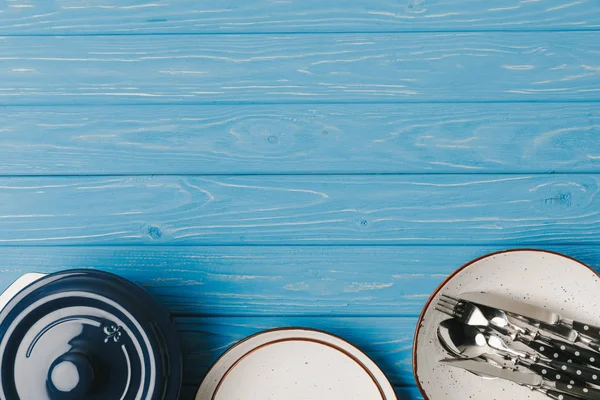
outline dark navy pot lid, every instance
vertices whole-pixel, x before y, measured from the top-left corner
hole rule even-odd
[[[69,270],[45,276],[29,285],[12,298],[0,312],[0,400],[69,400],[73,399],[100,400],[177,400],[181,384],[181,357],[169,314],[142,289],[129,281],[112,274],[91,270]]]

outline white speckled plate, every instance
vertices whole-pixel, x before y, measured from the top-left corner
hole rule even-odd
[[[566,256],[550,252],[535,250],[513,250],[489,255],[473,261],[459,269],[437,288],[427,303],[421,315],[415,336],[413,359],[415,376],[425,400],[488,400],[501,392],[503,399],[515,399],[548,400],[545,395],[500,379],[483,379],[471,373],[439,364],[439,360],[449,355],[439,344],[436,333],[439,322],[449,317],[433,309],[442,293],[453,296],[466,292],[482,291],[495,293],[521,300],[525,299],[528,303],[539,306],[545,306],[567,318],[577,318],[583,322],[600,325],[600,309],[599,304],[600,278],[595,272],[584,264]]]
[[[394,390],[380,369],[366,355],[344,340],[323,332],[305,329],[278,329],[264,332],[250,337],[231,348],[213,365],[202,383],[195,400],[392,400],[396,400]]]

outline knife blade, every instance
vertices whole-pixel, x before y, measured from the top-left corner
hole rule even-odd
[[[552,325],[520,317],[516,317],[511,314],[507,314],[507,318],[509,322],[534,334],[546,332],[562,338],[573,343],[577,341],[579,333],[567,326],[561,325]]]
[[[529,318],[552,325],[557,325],[560,321],[560,316],[556,313],[550,310],[512,299],[494,293],[478,292],[471,292],[467,293],[463,293],[458,296],[461,299],[475,303],[520,315]]]
[[[522,372],[504,368],[497,367],[486,362],[477,361],[468,359],[442,359],[440,363],[454,367],[460,368],[468,371],[493,377],[496,377],[512,381],[523,385],[532,386],[541,386],[543,382],[543,378],[541,376],[528,372]]]

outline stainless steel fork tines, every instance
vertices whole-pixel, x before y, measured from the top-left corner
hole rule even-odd
[[[442,294],[439,300],[434,308],[439,311],[460,321],[468,325],[485,327],[489,326],[489,321],[478,307],[471,303],[446,295]]]

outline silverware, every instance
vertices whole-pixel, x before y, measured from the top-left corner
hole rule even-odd
[[[590,342],[591,340],[586,339],[573,329],[563,325],[551,325],[512,314],[507,313],[506,316],[512,322],[531,332],[543,332],[546,334],[551,334],[573,343],[578,342]],[[491,308],[481,305],[477,305],[480,307]]]
[[[459,319],[470,325],[479,326],[489,326],[503,333],[507,332],[511,335],[518,333],[525,334],[533,337],[540,330],[548,330],[548,332],[556,335],[572,342],[576,340],[578,333],[570,328],[563,326],[548,325],[543,323],[515,318],[500,309],[478,303],[476,304],[466,299],[461,298],[457,298],[442,294],[438,303],[435,309]]]
[[[500,368],[484,362],[472,360],[458,359],[446,359],[439,361],[443,364],[472,372],[478,374],[505,379],[531,388],[542,392],[552,399],[561,400],[574,400],[578,399],[595,400],[600,399],[600,390],[595,389],[580,385],[548,380],[541,376],[534,373],[517,371],[506,368]]]
[[[492,328],[504,335],[509,336],[511,340],[523,343],[545,358],[570,362],[574,360],[583,365],[591,365],[600,368],[600,354],[582,347],[556,339],[542,333],[547,325],[543,324],[531,325],[522,321],[517,321],[512,317],[501,310],[486,306],[473,304],[469,301],[452,297],[447,295],[442,295],[436,309],[469,325]],[[548,332],[577,342],[577,331],[564,327],[549,326],[551,330]],[[579,342],[588,346],[588,342]]]
[[[486,327],[490,326],[490,321],[486,318],[478,307],[469,302],[460,302],[458,299],[442,294],[434,308],[436,310],[454,318],[468,325]]]
[[[564,318],[559,314],[547,309],[491,293],[475,292],[463,293],[459,297],[470,302],[498,309],[546,324],[557,326],[564,326],[570,328],[593,341],[600,341],[600,327],[582,322]]]
[[[487,354],[497,354],[495,350],[488,345],[484,335],[480,331],[473,327],[454,319],[449,319],[441,322],[438,327],[437,334],[440,342],[447,351],[459,357],[468,358],[475,358]]]
[[[580,331],[589,331],[597,328],[590,325],[586,326],[576,321],[564,319],[552,311],[511,300],[501,304],[501,297],[494,294],[488,302],[488,294],[468,293],[457,298],[442,294],[435,306],[436,310],[452,317],[452,319],[443,321],[438,328],[438,337],[443,347],[458,358],[454,361],[442,360],[446,364],[454,363],[462,368],[485,378],[504,378],[543,392],[549,397],[561,400],[576,399],[600,399],[600,390],[585,385],[600,385],[600,370],[589,366],[600,368],[600,354],[593,351],[600,349],[600,328],[598,332],[599,342],[594,342],[594,336]],[[511,345],[516,340],[530,347],[536,354],[516,350]],[[536,384],[529,384],[526,379],[537,379]]]
[[[492,360],[496,365],[513,368],[520,365],[540,374],[548,379],[571,383],[571,380],[596,384],[600,384],[600,370],[595,369],[574,363],[558,360],[554,358],[545,358],[512,349],[499,337],[490,333],[484,334],[475,327],[467,325],[455,319],[449,319],[441,322],[438,328],[438,337],[444,348],[453,354],[463,358],[477,358],[481,357]]]
[[[560,361],[569,361],[574,357],[573,355],[554,347],[546,341],[537,340],[544,337],[536,330],[517,325],[504,311],[489,307],[483,306],[477,306],[470,302],[465,300],[459,299],[446,295],[441,295],[435,309],[460,321],[468,325],[482,327],[486,328],[489,327],[509,337],[513,340],[519,341],[525,344],[541,355],[550,359],[556,359]]]
[[[484,336],[488,345],[492,348],[505,354],[510,355],[523,359],[527,359],[538,360],[539,356],[516,350],[511,348],[499,337],[495,335],[491,334],[484,335]]]

